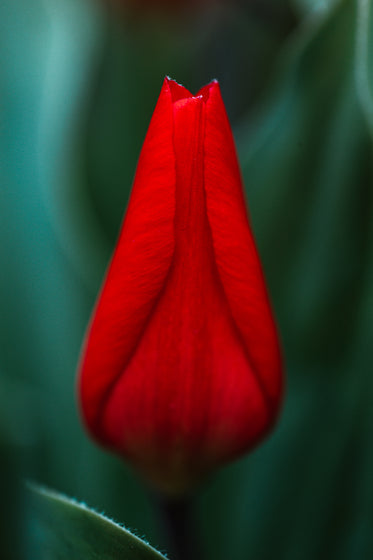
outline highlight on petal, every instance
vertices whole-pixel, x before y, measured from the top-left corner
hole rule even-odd
[[[125,457],[151,482],[166,492],[183,492],[211,469],[253,447],[270,428],[277,414],[281,397],[282,368],[278,340],[259,259],[248,220],[233,138],[217,82],[213,81],[195,95],[166,77],[140,156],[132,194],[116,249],[89,329],[81,367],[80,392],[83,414],[88,428],[99,441]]]

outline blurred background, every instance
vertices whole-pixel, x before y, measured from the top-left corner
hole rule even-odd
[[[218,78],[237,142],[251,217],[283,343],[287,375],[286,399],[278,427],[271,437],[250,455],[225,468],[203,486],[196,509],[206,545],[206,559],[257,560],[371,559],[373,552],[373,2],[369,0],[232,0],[160,3],[117,0],[2,0],[0,7],[0,519],[1,558],[35,557],[22,536],[27,525],[27,498],[21,481],[28,478],[84,501],[134,530],[160,549],[165,547],[156,514],[142,485],[120,460],[100,449],[88,439],[80,423],[75,394],[76,370],[83,335],[124,214],[141,145],[166,73],[194,92],[213,78]]]

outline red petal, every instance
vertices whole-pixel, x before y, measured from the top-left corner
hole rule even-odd
[[[172,141],[173,127],[173,115],[172,100],[168,80],[165,81],[150,124],[139,160],[131,197],[120,236],[93,319],[87,340],[81,372],[80,388],[83,413],[87,424],[96,436],[101,431],[100,418],[113,387],[124,370],[136,346],[168,273],[174,248],[175,178],[175,159]],[[107,438],[102,432],[100,438]]]
[[[282,368],[278,337],[274,323],[260,262],[248,220],[240,172],[233,138],[218,84],[216,82],[210,90],[209,98],[206,104],[206,122],[205,157],[208,163],[205,167],[205,187],[207,203],[207,211],[212,234],[217,267],[234,320],[241,334],[252,370],[260,385],[272,415],[276,414],[281,390]]]

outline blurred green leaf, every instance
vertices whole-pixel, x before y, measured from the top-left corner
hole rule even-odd
[[[358,96],[367,120],[372,135],[373,137],[373,8],[371,0],[358,0],[357,4],[358,6],[356,37],[356,75]]]
[[[311,14],[321,15],[325,13],[332,5],[340,0],[293,0],[293,3],[296,9],[302,14],[307,16]]]
[[[124,560],[162,560],[166,558],[145,542],[114,522],[90,509],[86,505],[78,503],[58,493],[34,486],[30,486],[31,497],[30,501],[32,552],[29,558],[33,560],[56,560],[64,558],[84,560],[95,559],[116,560],[120,558]]]
[[[290,355],[305,364],[337,364],[343,362],[352,342],[362,275],[369,255],[367,236],[371,215],[372,147],[365,120],[357,94],[355,78],[355,47],[357,8],[355,1],[343,0],[335,5],[325,18],[297,35],[288,48],[280,76],[257,124],[245,132],[241,148],[244,174],[248,191],[252,217],[286,348]]]

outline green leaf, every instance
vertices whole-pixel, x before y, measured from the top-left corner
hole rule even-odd
[[[282,74],[273,89],[257,127],[248,129],[241,149],[244,175],[255,229],[287,354],[297,361],[308,364],[343,364],[353,340],[353,330],[360,298],[360,279],[369,257],[367,238],[371,217],[369,213],[372,145],[368,132],[366,115],[369,111],[370,91],[365,89],[366,110],[364,114],[356,86],[356,38],[357,4],[350,0],[342,0],[334,5],[325,18],[304,30],[304,34],[295,37],[283,60]],[[370,83],[366,73],[365,84]]]
[[[371,0],[358,0],[357,7],[356,55],[356,78],[358,97],[368,123],[372,137],[373,135],[373,8]]]
[[[62,559],[77,560],[99,559],[104,560],[162,560],[166,558],[145,542],[118,524],[88,508],[85,504],[79,503],[60,494],[34,485],[30,485],[30,515],[32,554],[30,558],[41,560],[58,560]]]
[[[330,7],[339,0],[293,0],[294,7],[300,13],[307,16],[311,14],[322,14],[326,12]]]

